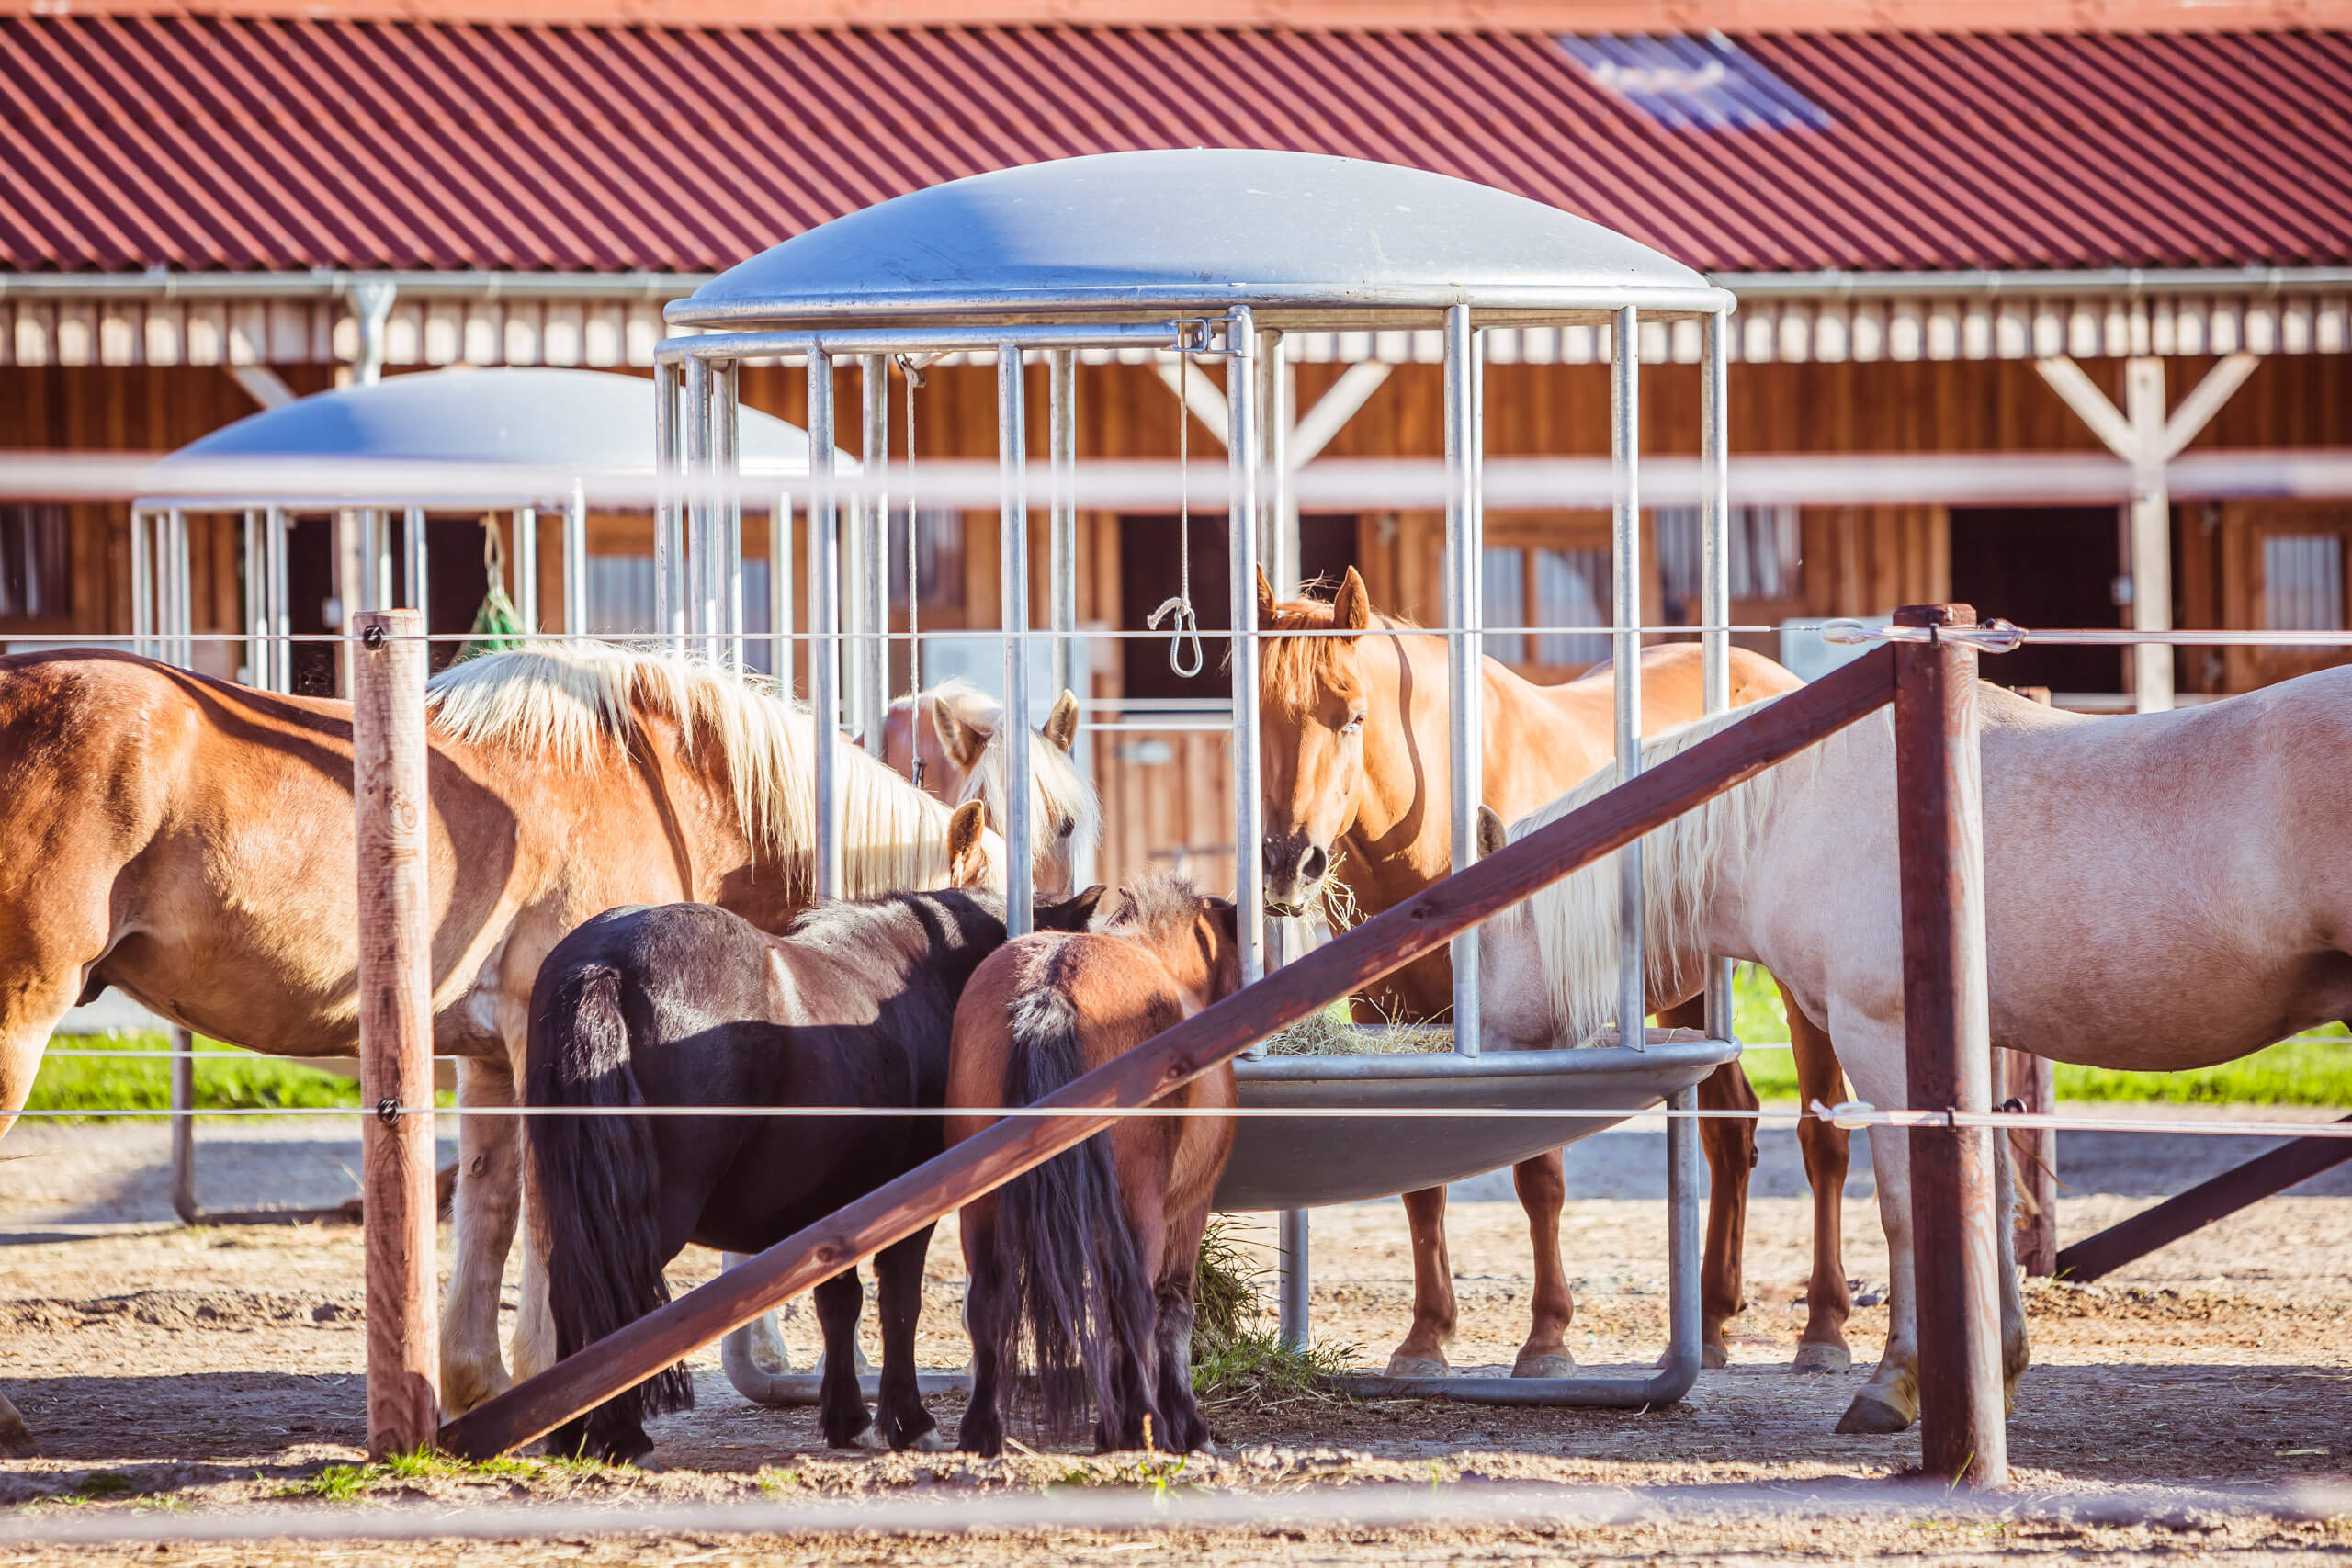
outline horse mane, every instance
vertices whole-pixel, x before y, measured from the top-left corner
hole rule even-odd
[[[1668,821],[1643,837],[1644,930],[1647,982],[1657,988],[1688,974],[1702,917],[1725,855],[1743,853],[1785,796],[1811,781],[1821,765],[1824,748],[1844,739],[1833,735]],[[1619,882],[1614,855],[1604,857],[1530,896],[1524,911],[1533,922],[1555,1027],[1572,1043],[1586,1039],[1616,1017],[1620,953]],[[1666,730],[1642,747],[1645,772],[1756,714],[1775,697]],[[1508,836],[1515,842],[1616,788],[1615,770],[1606,767],[1553,803],[1511,826]],[[1892,723],[1883,712],[1863,722]]]
[[[1001,726],[1002,708],[992,696],[963,677],[951,677],[900,702],[911,702],[915,717],[931,725],[934,709],[945,707],[967,727],[995,732]]]
[[[1155,867],[1142,872],[1118,889],[1107,912],[1099,917],[1093,929],[1106,933],[1129,936],[1156,948],[1186,940],[1201,912],[1202,896],[1190,875],[1171,868]]]
[[[764,681],[712,664],[632,650],[603,642],[581,641],[498,652],[455,664],[430,680],[427,695],[430,716],[449,736],[469,745],[496,745],[542,759],[560,771],[591,773],[643,744],[647,717],[664,717],[676,726],[683,752],[710,757],[754,851],[785,865],[788,897],[802,902],[815,897],[814,716]],[[844,893],[851,897],[944,884],[949,875],[945,839],[950,809],[922,793],[867,753],[837,739],[835,755],[844,846]]]
[[[1035,731],[1027,731],[1031,761],[1033,824],[1070,822],[1068,848],[1073,857],[1091,855],[1101,840],[1102,820],[1099,797],[1069,754]],[[983,801],[990,822],[1001,833],[1008,820],[1006,728],[1001,727],[988,740],[967,781],[962,799]],[[1049,840],[1033,844],[1033,858],[1052,847]]]
[[[1349,682],[1352,671],[1344,660],[1351,638],[1329,636],[1283,636],[1287,633],[1328,631],[1335,624],[1332,601],[1305,594],[1278,603],[1271,624],[1262,624],[1260,649],[1261,684],[1263,699],[1294,715],[1313,707],[1323,689]],[[1381,631],[1418,631],[1417,624],[1404,617],[1375,612],[1369,635]],[[1320,581],[1301,586],[1310,589],[1320,586]]]

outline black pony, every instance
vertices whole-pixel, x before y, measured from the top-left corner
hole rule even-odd
[[[945,890],[819,906],[774,938],[727,910],[690,904],[609,911],[586,922],[556,945],[537,976],[532,1001],[525,1095],[530,1106],[834,1105],[936,1107],[943,1103],[952,1018],[970,973],[1006,940],[1001,896]],[[938,1118],[648,1117],[582,1115],[528,1120],[534,1235],[545,1247],[558,1355],[565,1358],[670,1301],[663,1268],[688,1242],[738,1253],[762,1250],[941,1152],[944,1134]],[[876,1257],[881,1332],[880,1435],[893,1449],[938,1446],[912,1363],[929,1226]],[[857,1382],[854,1337],[863,1291],[853,1269],[813,1291],[827,1351],[820,1399],[820,1427],[829,1444],[853,1447],[872,1423]],[[630,1461],[650,1450],[644,1419],[694,1404],[690,1375],[675,1365],[555,1433],[557,1449]],[[1082,931],[1102,889],[1094,887],[1064,904],[1036,907],[1039,929]]]

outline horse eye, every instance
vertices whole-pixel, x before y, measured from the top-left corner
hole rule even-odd
[[[1065,821],[1058,826],[1058,837],[1065,839],[1069,838],[1074,830],[1074,822]]]
[[[1341,735],[1354,735],[1361,732],[1363,721],[1363,715],[1352,715],[1340,729]]]

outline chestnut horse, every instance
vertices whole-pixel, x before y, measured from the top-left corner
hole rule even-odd
[[[1351,568],[1331,603],[1305,598],[1278,603],[1261,572],[1258,622],[1272,634],[1261,649],[1261,761],[1267,898],[1282,913],[1303,913],[1338,882],[1366,916],[1396,906],[1451,871],[1447,639],[1373,612],[1361,577]],[[1536,808],[1613,761],[1614,687],[1606,664],[1562,685],[1536,685],[1489,656],[1482,660],[1483,803],[1509,819]],[[1850,1309],[1841,1254],[1840,1210],[1847,1162],[1847,1134],[1809,1116],[1798,1130],[1815,1196],[1814,1265],[1798,1370],[1840,1371],[1850,1362],[1841,1329]],[[1706,1119],[1700,1125],[1712,1176],[1702,1301],[1704,1364],[1726,1364],[1724,1323],[1739,1310],[1747,1187],[1757,1146],[1752,1121]],[[1565,1191],[1561,1156],[1555,1150],[1515,1167],[1514,1182],[1531,1225],[1535,1277],[1530,1333],[1515,1361],[1513,1376],[1563,1376],[1574,1367],[1564,1344],[1573,1305],[1559,1252],[1558,1229]],[[1442,1375],[1457,1316],[1444,1230],[1444,1190],[1405,1194],[1413,1239],[1416,1303],[1412,1327],[1389,1361],[1391,1376]],[[1649,734],[1702,715],[1702,649],[1687,643],[1647,648],[1642,654],[1643,731]],[[1452,965],[1442,951],[1392,974],[1369,994],[1375,1007],[1396,1020],[1441,1018],[1452,1007]],[[1843,1087],[1826,1036],[1791,1005],[1790,1025],[1804,1101],[1836,1102]],[[1731,701],[1741,705],[1792,689],[1797,678],[1761,655],[1731,650]],[[1703,1107],[1753,1110],[1758,1101],[1737,1062],[1718,1068],[1699,1089]],[[1702,1025],[1702,1008],[1678,996],[1659,1020],[1668,1027]],[[1336,628],[1354,636],[1280,636]]]
[[[1193,1289],[1199,1247],[1235,1133],[1228,1117],[1126,1118],[963,1210],[960,1224],[969,1287],[966,1316],[973,1345],[973,1389],[957,1440],[962,1450],[994,1456],[1004,1445],[1001,1384],[1028,1339],[1046,1427],[1060,1436],[1085,1402],[1077,1375],[1082,1368],[1097,1410],[1096,1446],[1104,1451],[1156,1447],[1179,1453],[1211,1446],[1190,1382]],[[1113,895],[1089,934],[1019,938],[983,961],[956,1013],[945,1102],[950,1108],[1031,1104],[1239,987],[1235,906],[1199,895],[1188,878],[1159,871]],[[1230,1064],[1201,1076],[1160,1103],[1182,1108],[1231,1108],[1238,1100]],[[950,1112],[945,1132],[950,1145],[974,1135],[996,1120],[983,1111]]]
[[[1006,820],[1005,754],[1001,707],[982,690],[958,678],[892,703],[884,722],[882,756],[887,764],[934,797],[952,806],[977,800],[987,806],[989,822],[1001,830]],[[1033,858],[1039,892],[1065,893],[1072,887],[1074,864],[1091,856],[1101,836],[1100,799],[1073,761],[1080,713],[1075,694],[1064,690],[1031,742]]]
[[[356,867],[349,704],[254,691],[119,652],[57,652],[0,657],[0,814],[18,827],[0,864],[0,1133],[25,1101],[49,1035],[65,1010],[111,984],[181,1026],[275,1055],[349,1055],[356,1045]],[[812,724],[807,712],[719,670],[585,643],[494,654],[451,667],[431,683],[428,839],[435,1051],[458,1056],[461,1105],[514,1105],[532,984],[549,949],[588,916],[620,904],[695,901],[722,905],[765,929],[778,928],[813,897]],[[507,1386],[496,1340],[500,1280],[519,1215],[519,1130],[512,1116],[462,1119],[458,1243],[442,1333],[444,1406],[461,1411]],[[845,744],[838,749],[849,888],[861,894],[944,883],[949,810]],[[548,1364],[547,1325],[526,1317],[515,1330],[520,1371]],[[14,1411],[0,1401],[0,1450],[21,1452],[30,1441]]]
[[[1979,688],[1989,1043],[2068,1063],[2135,1071],[2177,1071],[2225,1062],[2302,1030],[2352,1018],[2352,669],[2336,668],[2183,711],[2093,718],[2055,710],[1990,684]],[[1886,1109],[1907,1106],[1894,721],[1882,710],[1645,835],[1645,942],[1654,998],[1693,984],[1703,957],[1742,957],[1767,964],[1834,1036],[1860,1098]],[[1492,1029],[1581,1028],[1615,1011],[1616,875],[1595,867],[1569,876],[1487,924],[1480,967],[1511,987],[1484,1000]],[[1840,1420],[1841,1432],[1899,1431],[1917,1417],[1917,1314],[1906,1137],[1870,1139],[1893,1279],[1890,1328],[1882,1361]],[[1993,1136],[2005,1376],[2012,1390],[2029,1354],[2013,1250],[2008,1139]],[[1724,729],[1736,716],[1696,723],[1645,749],[1660,761]],[[1600,792],[1596,780],[1514,827],[1521,835],[1571,811]],[[1505,977],[1540,976],[1532,988]]]

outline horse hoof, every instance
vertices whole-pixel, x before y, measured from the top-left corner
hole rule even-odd
[[[1856,1395],[1834,1429],[1840,1435],[1884,1435],[1899,1433],[1908,1429],[1916,1418],[1906,1415],[1891,1403],[1866,1390]]]
[[[1851,1352],[1847,1347],[1840,1345],[1809,1343],[1799,1346],[1792,1365],[1792,1371],[1799,1373],[1843,1373],[1851,1369]]]
[[[1552,1379],[1574,1377],[1577,1368],[1572,1357],[1565,1352],[1521,1355],[1515,1363],[1510,1375],[1515,1379]]]
[[[869,1426],[854,1438],[850,1444],[838,1446],[851,1446],[870,1452],[887,1451],[889,1445],[877,1427]]]
[[[906,1446],[911,1450],[929,1453],[948,1451],[950,1446],[943,1434],[935,1427],[923,1432]]]
[[[37,1451],[35,1440],[17,1414],[4,1399],[0,1399],[0,1458],[17,1459],[33,1457]]]
[[[1727,1348],[1720,1344],[1707,1343],[1701,1347],[1701,1366],[1704,1369],[1715,1370],[1727,1368],[1730,1364]]]
[[[1392,1356],[1384,1375],[1392,1379],[1443,1378],[1452,1374],[1449,1365],[1443,1359],[1406,1356],[1400,1353]]]

